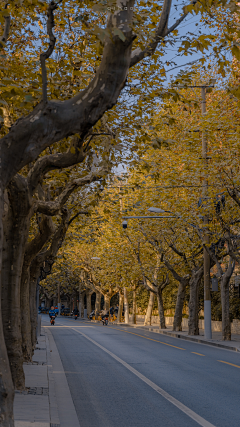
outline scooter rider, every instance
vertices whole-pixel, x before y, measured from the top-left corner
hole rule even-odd
[[[107,317],[109,314],[107,310],[105,309],[103,309],[101,313],[102,319],[102,320],[106,319],[104,318]]]
[[[76,316],[80,315],[79,314],[79,311],[77,307],[78,306],[76,306],[73,311],[73,315]]]
[[[50,322],[51,322],[51,318],[54,316],[55,318],[56,315],[55,310],[53,305],[49,311]]]

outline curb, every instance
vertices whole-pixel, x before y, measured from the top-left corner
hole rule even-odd
[[[60,423],[59,418],[57,400],[56,401],[55,385],[53,372],[52,365],[51,355],[50,353],[49,338],[47,333],[45,333],[46,343],[47,364],[47,369],[49,385],[49,400],[50,420],[50,427],[60,427]]]
[[[195,337],[181,335],[176,332],[170,332],[162,330],[157,330],[153,328],[144,328],[140,326],[136,326],[133,324],[117,323],[113,323],[116,325],[120,325],[124,327],[129,327],[146,331],[148,331],[164,335],[170,336],[176,338],[194,342],[197,343],[208,345],[220,348],[226,349],[231,351],[240,352],[240,348],[236,347],[229,346],[222,344],[204,340],[197,338],[193,338]],[[94,320],[93,320],[90,322],[99,323],[101,322]]]
[[[194,342],[198,343],[217,347],[229,350],[231,351],[240,352],[240,348],[228,346],[223,344],[213,342],[200,339],[188,336],[181,335],[177,333],[173,332],[170,332],[162,330],[156,330],[153,328],[144,328],[128,324],[128,326],[137,329],[145,330],[164,335],[170,336],[176,338]]]

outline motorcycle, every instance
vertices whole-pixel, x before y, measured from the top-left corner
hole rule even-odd
[[[55,324],[55,316],[51,316],[50,324],[53,325]]]
[[[78,315],[76,313],[74,316],[75,320],[77,320]]]
[[[102,319],[103,325],[103,326],[106,325],[108,325],[108,317],[106,316]]]

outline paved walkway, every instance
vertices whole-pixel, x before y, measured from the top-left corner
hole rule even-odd
[[[51,355],[48,338],[43,331],[38,338],[38,342],[34,354],[32,363],[24,363],[25,381],[25,391],[15,391],[14,410],[15,427],[60,427],[53,379]]]
[[[179,332],[172,331],[172,326],[169,326],[165,329],[160,329],[158,325],[154,325],[144,326],[143,322],[139,322],[136,324],[129,324],[121,323],[122,326],[129,326],[137,329],[149,331],[178,338],[197,342],[231,350],[240,352],[240,334],[232,334],[232,341],[222,341],[222,332],[212,332],[212,339],[210,340],[205,339],[204,334],[204,330],[200,328],[200,334],[195,336],[189,336],[187,328],[183,328],[183,331]]]

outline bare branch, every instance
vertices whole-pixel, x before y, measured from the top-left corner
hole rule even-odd
[[[135,65],[143,59],[148,56],[152,56],[157,48],[159,42],[162,40],[169,34],[176,29],[185,18],[188,14],[188,12],[183,14],[169,29],[168,24],[171,6],[171,0],[164,0],[163,8],[158,26],[156,30],[155,36],[153,41],[149,43],[147,47],[143,51],[139,48],[135,49],[132,53],[130,67]],[[197,0],[193,0],[190,4],[195,4]]]
[[[240,205],[240,195],[236,188],[230,189],[228,188],[227,190],[232,199],[236,202],[239,207]]]
[[[87,154],[88,153],[84,153],[81,144],[81,142],[78,137],[74,137],[69,150],[65,153],[59,153],[55,154],[47,155],[38,159],[34,165],[28,173],[28,177],[29,187],[32,193],[33,193],[38,183],[45,174],[52,170],[57,169],[65,168],[83,162]]]
[[[42,73],[42,83],[43,101],[47,103],[47,76],[46,65],[46,61],[51,55],[54,49],[56,41],[56,39],[52,31],[55,25],[54,20],[54,16],[53,11],[57,9],[59,3],[60,2],[56,3],[53,1],[51,1],[48,8],[47,15],[48,16],[47,23],[47,31],[49,38],[49,46],[46,52],[40,54],[40,58]]]
[[[69,227],[73,221],[80,215],[86,215],[90,212],[84,211],[80,211],[76,214],[69,220],[68,225]]]
[[[77,188],[96,181],[100,179],[102,177],[101,176],[100,172],[99,172],[95,174],[91,173],[82,178],[76,179],[69,183],[65,188],[57,199],[58,200],[52,201],[43,201],[39,200],[38,202],[37,211],[46,215],[55,215],[59,213],[59,211],[64,205],[73,191]]]

